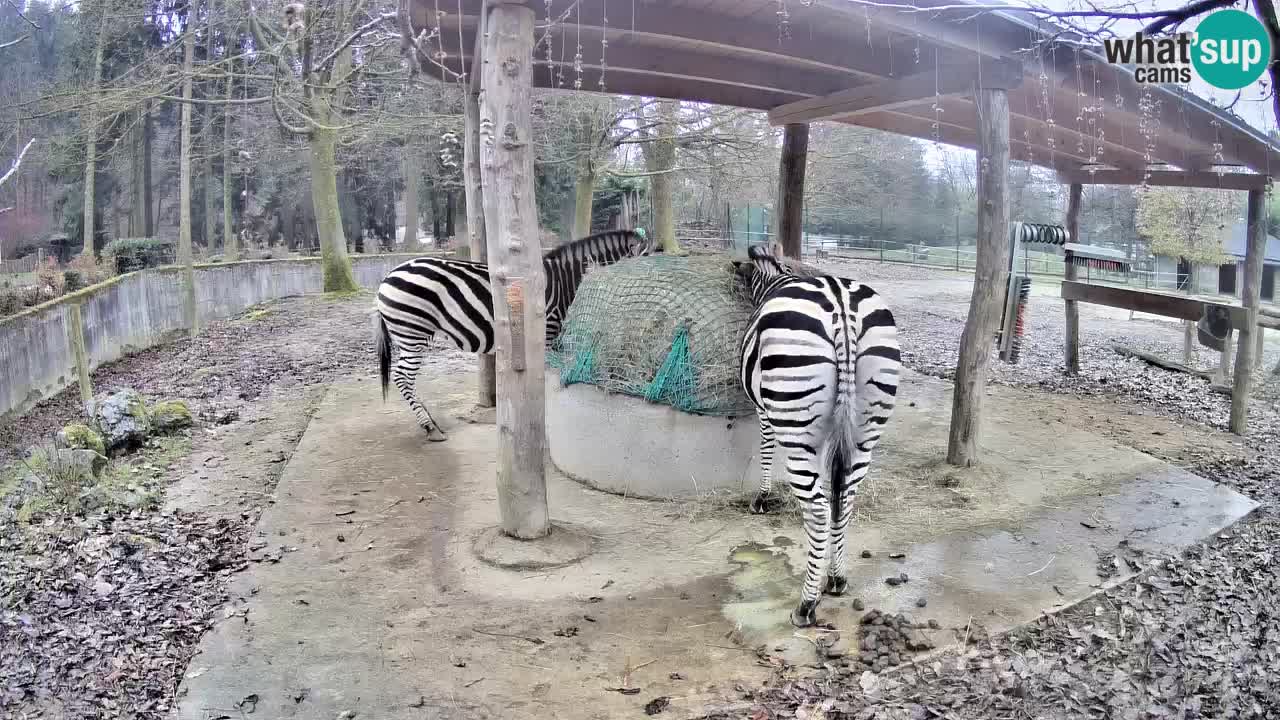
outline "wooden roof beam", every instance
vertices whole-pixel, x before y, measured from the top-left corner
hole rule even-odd
[[[852,124],[929,141],[936,140],[945,144],[972,150],[977,148],[977,134],[973,128],[946,122],[941,122],[935,139],[931,119],[896,111],[886,111],[858,117]],[[1011,159],[1061,171],[1074,170],[1082,166],[1086,161],[1066,152],[1059,152],[1050,157],[1044,149],[1034,145],[1030,145],[1018,138],[1010,137]]]
[[[900,48],[895,55],[886,47],[868,53],[867,48],[850,43],[847,34],[796,36],[780,44],[776,23],[753,23],[721,14],[661,3],[637,3],[625,10],[615,7],[605,23],[605,2],[583,0],[562,24],[564,28],[576,34],[580,29],[598,51],[600,33],[607,26],[611,51],[615,41],[628,37],[639,39],[652,38],[679,43],[688,49],[783,63],[800,71],[806,68],[832,71],[846,75],[850,81],[878,80],[891,75],[894,69],[910,67],[912,54]],[[460,6],[464,16],[477,16],[483,0],[461,0]],[[446,15],[441,24],[456,22],[459,4],[451,2],[440,6]],[[545,32],[545,16],[540,14],[535,35],[540,42]],[[410,0],[414,6],[430,5],[429,0]],[[661,53],[665,48],[654,48],[652,52]],[[553,15],[558,16],[558,8],[553,6]],[[590,48],[584,37],[584,50]],[[542,50],[535,50],[535,55],[543,55]]]
[[[1145,183],[1151,186],[1170,187],[1181,187],[1246,191],[1265,189],[1269,179],[1266,175],[1233,172],[1220,174],[1210,171],[1188,171],[1169,170],[1151,171],[1148,177],[1143,171],[1100,169],[1091,173],[1086,169],[1059,171],[1059,180],[1065,184],[1100,185],[1141,185]]]
[[[1020,85],[1023,76],[1021,65],[1015,61],[1001,60],[971,64],[955,65],[839,91],[825,96],[801,100],[774,108],[769,113],[770,122],[774,125],[812,122],[817,120],[848,119],[860,115],[912,106],[944,96],[971,93],[980,80],[984,87],[1009,89]]]

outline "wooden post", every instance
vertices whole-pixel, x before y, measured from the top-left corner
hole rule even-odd
[[[1244,279],[1241,297],[1247,316],[1246,322],[1239,329],[1239,341],[1236,354],[1234,379],[1229,427],[1231,432],[1241,435],[1246,433],[1248,404],[1256,346],[1256,337],[1260,330],[1257,326],[1259,312],[1261,284],[1266,236],[1265,191],[1261,189],[1249,190],[1248,199],[1247,244]]]
[[[1229,329],[1227,335],[1224,340],[1223,349],[1220,355],[1220,362],[1216,373],[1215,380],[1219,385],[1226,385],[1231,378],[1230,370],[1229,369],[1233,361],[1233,348],[1232,344],[1233,336],[1233,331]]]
[[[977,252],[975,274],[968,317],[962,334],[956,371],[948,446],[947,461],[953,465],[972,466],[978,462],[978,436],[981,425],[981,407],[995,331],[999,320],[1009,262],[1007,177],[1010,148],[1009,138],[1010,118],[1007,89],[981,87],[976,92],[976,107],[978,120],[977,183]]]
[[[1067,375],[1075,375],[1079,373],[1079,310],[1077,301],[1065,300],[1065,371]],[[1078,242],[1079,216],[1082,204],[1082,184],[1074,183],[1069,186],[1068,204],[1065,221],[1065,227],[1070,242]],[[1077,267],[1069,262],[1065,262],[1064,279],[1073,281],[1077,279]]]
[[[470,260],[477,262],[486,262],[488,257],[485,228],[485,214],[481,181],[479,125],[479,92],[468,89],[465,94],[464,167],[465,198],[469,239]],[[496,403],[495,358],[493,354],[478,354],[477,359],[477,405],[484,408],[494,407]],[[416,220],[411,223],[416,228]]]
[[[804,195],[804,188],[809,130],[808,123],[787,123],[785,127],[779,170],[777,201],[777,239],[781,243],[785,257],[801,260]]]
[[[526,6],[497,1],[489,3],[484,25],[479,109],[480,153],[489,267],[495,302],[498,450],[498,490],[502,532],[515,538],[530,539],[546,536],[550,530],[544,469],[545,428],[544,405],[544,372],[545,282],[534,198],[534,150],[531,134],[531,89],[534,10]]]
[[[90,369],[85,340],[81,303],[72,303],[69,307],[67,332],[74,359],[83,408],[87,408],[93,396],[90,375]]]

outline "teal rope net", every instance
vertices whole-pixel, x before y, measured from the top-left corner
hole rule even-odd
[[[742,416],[755,410],[741,389],[738,377],[740,342],[751,313],[750,302],[734,278],[729,258],[724,255],[686,257],[657,255],[593,269],[586,275],[563,324],[560,336],[548,353],[548,364],[558,372],[562,385],[588,383],[608,392],[624,394],[691,413],[722,416]]]

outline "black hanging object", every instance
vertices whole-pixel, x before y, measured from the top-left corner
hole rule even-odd
[[[1197,323],[1197,335],[1199,343],[1203,346],[1220,352],[1224,351],[1227,337],[1231,330],[1230,314],[1226,307],[1206,305],[1201,318]]]

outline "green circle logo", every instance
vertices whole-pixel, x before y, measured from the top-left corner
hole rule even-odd
[[[1235,90],[1253,84],[1264,72],[1271,59],[1272,49],[1269,37],[1262,23],[1250,13],[1233,9],[1225,9],[1210,14],[1198,25],[1192,56],[1193,64],[1200,76],[1209,84],[1220,89]]]

